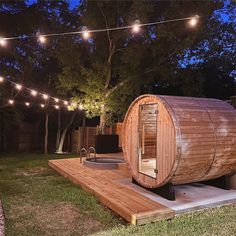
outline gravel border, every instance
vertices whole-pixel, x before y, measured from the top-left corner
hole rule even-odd
[[[5,234],[5,221],[4,212],[1,200],[0,202],[0,236],[4,236]]]

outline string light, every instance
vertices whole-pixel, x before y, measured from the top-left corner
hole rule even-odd
[[[87,27],[83,26],[82,31],[73,31],[67,32],[53,33],[41,35],[31,36],[25,36],[25,38],[38,38],[38,41],[42,43],[45,43],[46,41],[46,37],[60,36],[71,35],[82,34],[82,35],[84,39],[88,39],[89,38],[91,33],[105,32],[110,31],[115,31],[119,30],[130,29],[134,28],[134,25],[127,25],[125,26],[109,28],[98,29],[90,30],[88,31]],[[157,25],[167,23],[182,21],[190,20],[190,25],[191,25],[195,26],[197,22],[198,18],[200,18],[201,17],[197,15],[195,16],[182,18],[178,18],[167,20],[153,22],[138,24],[139,27]],[[6,41],[9,40],[19,39],[21,37],[17,36],[12,36],[14,37],[8,37],[0,38],[0,45],[6,45]],[[138,29],[138,27],[135,27],[135,29]]]
[[[3,48],[4,47],[8,44],[7,43],[6,39],[2,38],[0,38],[0,44]]]
[[[46,100],[50,98],[54,100],[57,104],[58,103],[61,101],[66,105],[70,104],[67,102],[69,101],[64,100],[49,96],[49,95],[42,93],[32,89],[26,87],[20,84],[15,83],[15,82],[8,79],[5,81],[8,82],[14,86],[15,88],[16,89],[20,91],[20,90],[25,89],[27,91],[29,91],[32,96],[35,96],[39,94],[43,96],[41,97]],[[4,82],[5,80],[5,78],[1,76],[0,77],[0,83]]]
[[[9,102],[9,104],[13,105],[14,104],[14,100],[11,99],[7,102]]]
[[[37,91],[33,90],[31,90],[31,94],[32,96],[36,96],[37,95]]]
[[[43,99],[47,100],[49,96],[46,94],[44,94],[42,95]]]
[[[43,44],[47,43],[46,42],[46,37],[42,35],[41,34],[38,38],[38,41]]]
[[[20,91],[21,89],[22,91],[22,85],[18,84],[17,85],[16,83],[15,88]]]
[[[41,108],[45,108],[46,106],[49,107],[53,107],[57,110],[61,108],[60,106],[56,104],[57,105],[50,104],[52,105],[48,104],[47,105],[43,103],[40,104],[34,103],[33,104],[28,101],[16,101],[10,98],[11,99],[4,99],[2,100],[6,100],[9,105],[18,104],[23,105],[27,107],[30,107],[34,105],[40,106]],[[69,105],[65,107],[68,111],[74,110],[76,108],[72,109],[71,108]]]
[[[83,105],[81,103],[78,108],[81,110],[83,110]]]
[[[82,29],[82,35],[85,40],[87,40],[90,36],[90,32],[86,29],[88,28],[84,26]]]
[[[133,28],[132,26],[132,30],[134,33],[138,33],[140,30],[140,21],[138,20],[137,19],[134,23]]]
[[[191,27],[195,27],[197,25],[199,17],[200,16],[196,15],[190,19],[189,24]]]

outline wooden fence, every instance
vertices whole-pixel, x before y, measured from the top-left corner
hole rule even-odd
[[[72,134],[72,152],[79,152],[82,147],[83,149],[83,147],[87,149],[90,147],[94,147],[95,145],[95,137],[97,133],[97,127],[79,127],[79,129],[78,130],[74,130]],[[122,139],[121,140],[122,123],[117,123],[112,127],[107,127],[105,131],[105,134],[118,134],[119,136],[119,146],[122,147],[121,141]]]

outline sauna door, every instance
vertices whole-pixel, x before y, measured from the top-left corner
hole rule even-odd
[[[138,127],[139,137],[138,162],[138,168],[140,173],[147,175],[151,177],[156,178],[156,160],[157,152],[156,148],[157,142],[157,121],[158,109],[157,104],[143,104],[139,106],[139,123]]]

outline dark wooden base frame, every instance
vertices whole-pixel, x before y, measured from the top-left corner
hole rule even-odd
[[[143,187],[146,189],[167,199],[173,201],[175,200],[175,193],[173,184],[169,183],[166,184],[160,187],[156,188],[149,188]],[[144,187],[141,185],[132,177],[132,183],[133,183],[139,186]]]
[[[206,185],[208,185],[213,186],[219,188],[227,190],[230,190],[230,184],[229,177],[228,176],[224,176],[211,180],[199,182]]]
[[[133,183],[146,189],[169,200],[173,201],[177,198],[175,198],[175,193],[174,186],[172,183],[168,183],[160,187],[156,188],[148,188],[144,187],[141,185],[132,177],[132,183]],[[211,180],[206,181],[198,182],[199,183],[216,187],[221,189],[230,190],[230,186],[229,177],[227,176],[224,176]]]

